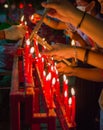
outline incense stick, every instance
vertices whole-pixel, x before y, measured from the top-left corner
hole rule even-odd
[[[41,18],[41,19],[37,24],[31,34],[29,39],[30,39],[31,42],[34,36],[34,34],[38,32],[42,24],[44,19],[46,16],[49,9],[47,8],[48,9],[44,9],[44,12]],[[47,0],[47,2],[51,2],[53,0]]]

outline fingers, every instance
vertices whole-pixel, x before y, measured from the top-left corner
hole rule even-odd
[[[49,8],[56,9],[58,5],[58,2],[52,2],[46,3],[48,2],[42,2],[41,5],[46,8]]]

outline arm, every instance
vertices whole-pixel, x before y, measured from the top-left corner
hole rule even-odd
[[[59,44],[56,44],[52,46],[54,48],[50,51],[42,52],[47,55],[56,57],[57,56],[61,57],[61,59],[64,58],[75,58],[75,50],[77,54],[76,53],[77,59],[78,59],[84,62],[84,58],[86,50],[85,48],[79,48],[79,47],[74,50],[74,48],[67,45],[61,44],[57,43]],[[98,68],[99,68],[103,69],[103,62],[102,64],[103,60],[103,54],[95,52],[90,50],[88,54],[88,58],[87,63],[92,65]]]
[[[57,30],[64,30],[66,27],[65,23],[60,21],[57,21],[49,17],[44,17],[43,22],[50,27]],[[35,23],[39,21],[41,19],[42,15],[36,13],[34,14],[30,17],[30,21],[33,23]]]
[[[102,72],[103,70],[96,68],[81,68],[79,67],[75,68],[68,66],[65,64],[61,62],[57,64],[57,68],[59,73],[64,73],[68,76],[76,76],[76,77],[88,80],[93,81],[99,82],[103,82],[103,77]]]
[[[79,35],[77,31],[73,32],[69,30],[67,30],[67,34],[69,34],[70,38],[76,40],[74,41],[78,41],[80,43],[81,47],[87,47],[87,43],[86,42],[80,35],[80,33]]]
[[[99,69],[97,68],[91,68],[93,69],[89,68],[74,68],[73,75],[74,73],[74,76],[84,79],[92,81],[101,82],[103,82],[103,77]]]
[[[26,26],[18,25],[12,25],[12,26],[6,29],[5,29],[1,31],[5,33],[5,39],[14,40],[19,40],[23,38],[25,34],[27,27]]]
[[[47,14],[52,17],[55,17],[65,22],[69,22],[68,21],[73,24],[73,25],[77,27],[77,26],[80,22],[83,16],[83,12],[77,9],[70,3],[66,0],[63,1],[51,3],[42,3],[42,6],[46,8],[50,8],[56,10],[54,11],[55,12],[51,11]],[[103,27],[103,21],[101,21],[92,16],[88,14],[86,14],[82,23],[80,27],[80,30],[92,38],[93,40],[99,44],[99,46],[103,47],[103,37],[102,39],[103,35],[102,33]]]

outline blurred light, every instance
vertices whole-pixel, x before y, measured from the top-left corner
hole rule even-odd
[[[27,5],[30,7],[32,7],[32,4],[30,3]]]
[[[8,4],[4,4],[4,8],[8,8],[9,7]]]
[[[24,4],[22,3],[20,3],[19,6],[20,9],[24,8]]]

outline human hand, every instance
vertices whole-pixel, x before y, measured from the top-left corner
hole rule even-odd
[[[49,56],[53,56],[55,60],[58,56],[60,61],[60,58],[62,60],[64,58],[70,58],[74,57],[74,49],[71,47],[67,45],[61,43],[57,43],[53,45],[52,46],[52,50],[47,51],[49,50],[47,50],[41,53]]]
[[[31,22],[35,24],[36,23],[41,19],[41,15],[36,13],[35,13],[31,16],[29,17],[31,18],[29,18]]]
[[[12,25],[10,28],[4,29],[5,35],[5,39],[14,40],[18,40],[23,38],[25,34],[27,27],[22,25]]]
[[[51,18],[52,17],[59,19],[64,22],[67,22],[71,20],[72,12],[73,11],[75,10],[75,7],[70,3],[66,0],[62,0],[64,1],[52,2],[48,3],[44,2],[42,2],[42,6],[46,8],[50,8],[48,14]]]
[[[69,76],[73,76],[73,67],[71,67],[62,62],[58,62],[60,63],[56,64],[56,67],[60,75],[61,74],[65,74]]]

